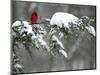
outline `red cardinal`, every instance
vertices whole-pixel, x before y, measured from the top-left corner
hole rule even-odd
[[[33,24],[37,23],[38,17],[38,15],[36,11],[33,11],[33,12],[31,16],[31,24]]]

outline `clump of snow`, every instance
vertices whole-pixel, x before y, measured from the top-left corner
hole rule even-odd
[[[93,26],[87,26],[86,28],[90,34],[93,34],[91,35],[95,36],[95,30]]]
[[[21,21],[17,20],[19,21],[15,21],[12,25],[12,27],[20,26],[21,25]]]
[[[33,33],[31,25],[29,25],[29,22],[25,21],[20,22],[22,21],[15,21],[12,26],[14,29],[14,27],[18,27],[18,29],[21,35],[23,32],[27,32],[27,34],[32,33]]]
[[[51,19],[47,18],[45,20],[50,22],[50,20]]]
[[[27,34],[32,33],[33,33],[31,25],[29,25],[29,22],[25,21],[23,21],[24,26],[22,30],[21,29],[21,34],[23,32],[27,32]]]
[[[15,67],[16,69],[19,68],[23,68],[23,66],[17,63],[16,65],[15,63]]]
[[[60,53],[66,58],[68,58],[68,54],[63,50],[59,50]]]
[[[62,24],[65,28],[69,28],[69,24],[68,26],[69,22],[73,22],[74,23],[73,21],[77,21],[79,19],[77,17],[71,14],[62,12],[58,12],[54,14],[51,19],[50,22],[51,25],[58,25],[56,26],[62,27]]]

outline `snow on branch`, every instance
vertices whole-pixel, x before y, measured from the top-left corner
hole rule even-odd
[[[88,31],[88,32],[94,36],[95,36],[95,28],[94,30],[93,26],[90,25],[90,23],[91,19],[87,16],[84,16],[80,18],[77,17],[72,14],[61,12],[56,12],[52,17],[50,21],[50,25],[53,26],[55,26],[56,24],[57,27],[65,29],[65,32],[67,27],[67,32],[71,32],[71,33],[75,32],[79,32],[83,30],[83,32],[86,28]]]
[[[56,43],[60,45],[59,46],[63,49],[65,49],[63,45],[55,35],[53,35],[52,38],[52,40],[58,42]]]
[[[91,35],[95,36],[95,30],[93,26],[90,26],[86,27],[86,28],[90,34],[93,34]]]
[[[62,27],[63,24],[65,28],[69,28],[68,22],[69,23],[70,22],[77,21],[79,19],[77,17],[71,14],[62,12],[58,12],[54,14],[51,19],[50,22],[51,25],[56,25],[60,27]]]
[[[65,58],[69,58],[68,57],[67,51],[66,53],[64,50],[59,50],[59,51]]]

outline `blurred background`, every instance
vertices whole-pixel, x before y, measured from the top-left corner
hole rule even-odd
[[[31,50],[33,54],[33,56],[31,59],[30,57],[26,50],[20,44],[20,48],[19,48],[17,53],[19,56],[24,67],[25,72],[40,72],[53,71],[70,70],[74,70],[91,69],[95,69],[96,67],[96,37],[92,37],[88,39],[87,37],[91,36],[87,33],[84,33],[78,37],[78,39],[74,38],[76,37],[70,37],[66,39],[68,40],[62,40],[65,48],[68,53],[69,56],[68,59],[65,58],[61,55],[60,55],[53,57],[51,55],[44,51],[40,50],[39,51],[34,48],[34,49],[32,48]],[[12,1],[12,11],[11,9],[12,15],[12,23],[16,21],[17,20],[22,20],[29,21],[30,23],[30,18],[33,11],[35,9],[39,15],[39,19],[38,22],[42,22],[43,21],[47,18],[51,18],[54,13],[57,12],[63,12],[70,13],[80,18],[83,16],[87,16],[94,19],[95,21],[91,24],[95,29],[96,31],[96,7],[95,6],[81,5],[64,4],[46,3],[28,2]]]

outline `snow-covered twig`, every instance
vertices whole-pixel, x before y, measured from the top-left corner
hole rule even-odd
[[[92,34],[95,38],[95,28],[94,30],[93,26],[87,26],[86,28],[90,34]]]
[[[52,40],[58,42],[56,43],[60,45],[59,46],[63,49],[65,49],[63,45],[55,35],[53,35],[52,38]]]
[[[68,57],[67,51],[66,53],[64,50],[59,50],[59,51],[65,58],[69,58]]]

